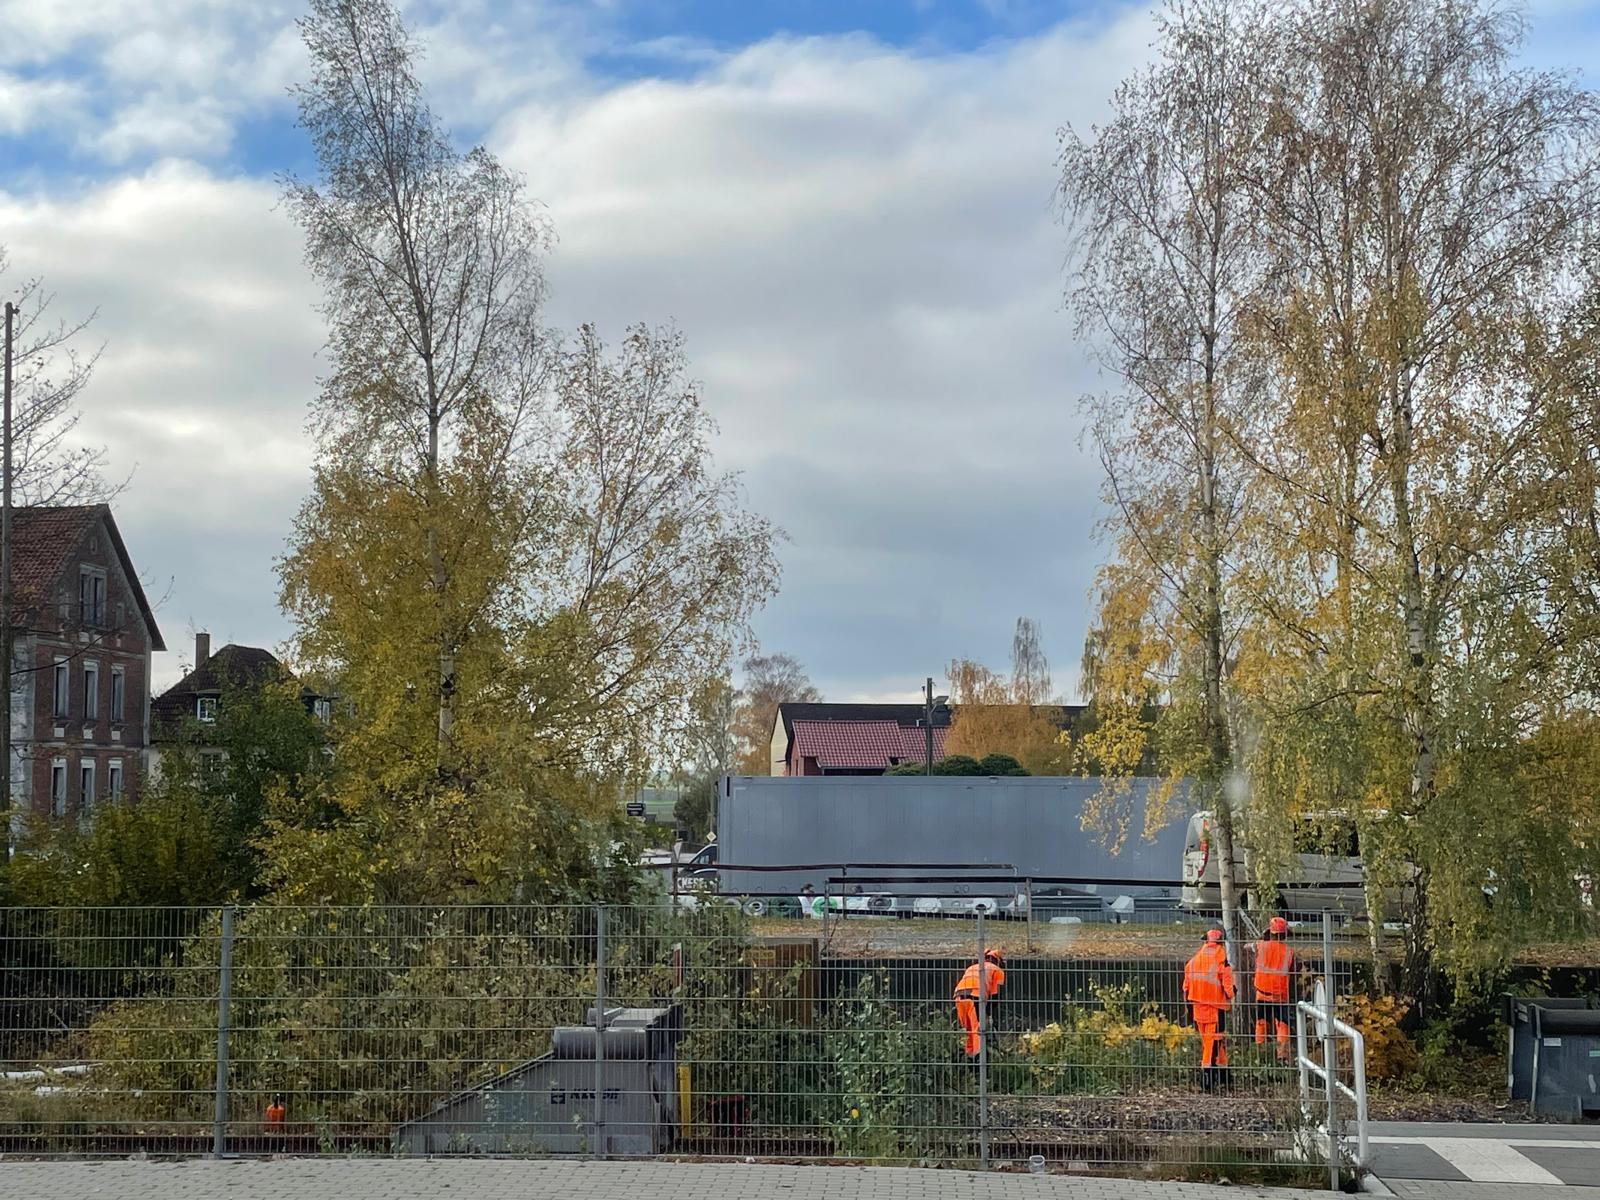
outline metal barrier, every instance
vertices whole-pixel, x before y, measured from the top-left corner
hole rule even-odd
[[[1038,1154],[1059,1169],[1213,1177],[1255,1171],[1274,1182],[1307,1183],[1302,1102],[1308,1085],[1270,1031],[1251,1035],[1249,959],[1235,966],[1237,998],[1220,1051],[1232,1064],[1213,1078],[1200,1072],[1202,1041],[1182,992],[1184,965],[1202,941],[1194,924],[1045,926],[977,917],[918,923],[853,918],[829,924],[753,919],[727,904],[690,909],[667,900],[635,906],[0,910],[0,1154],[25,1155],[364,1153],[679,1154],[973,1166],[1023,1163]],[[976,1030],[963,1026],[954,995],[959,978],[991,948],[1003,952],[1004,985],[976,998]],[[1366,945],[1293,939],[1307,969],[1351,975]]]
[[[1301,1108],[1317,1147],[1328,1163],[1330,1188],[1339,1189],[1342,1163],[1349,1162],[1358,1176],[1370,1166],[1364,1036],[1359,1030],[1335,1016],[1335,986],[1331,974],[1318,981],[1315,1000],[1296,1002],[1295,1044]],[[1354,1105],[1355,1152],[1348,1152],[1349,1135],[1342,1131],[1338,1101],[1341,1095]],[[1346,1084],[1340,1077],[1338,1039],[1342,1036],[1348,1043],[1352,1083]],[[1313,1078],[1321,1083],[1325,1101],[1319,1121],[1313,1107]],[[1332,929],[1331,917],[1324,915],[1324,961],[1331,961]],[[1315,1023],[1321,1061],[1311,1056],[1308,1034],[1308,1020]]]

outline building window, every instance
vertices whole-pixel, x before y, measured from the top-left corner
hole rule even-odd
[[[210,724],[215,723],[217,716],[218,699],[214,697],[198,697],[197,702],[197,717],[200,722]]]
[[[209,779],[219,776],[223,770],[225,761],[225,755],[219,752],[209,752],[201,755],[200,762],[202,777]]]
[[[113,803],[122,800],[123,790],[123,765],[121,759],[112,759],[108,764],[108,792],[109,798]]]
[[[54,700],[53,715],[59,719],[66,719],[70,714],[70,670],[68,662],[64,659],[56,659],[54,665]]]
[[[79,600],[80,620],[83,625],[97,628],[103,626],[106,609],[106,578],[104,572],[94,568],[85,567],[80,570],[80,591]]]
[[[125,703],[125,676],[124,669],[119,666],[113,666],[111,676],[110,719],[114,722],[120,722],[124,721]]]
[[[51,771],[51,787],[50,796],[52,813],[57,816],[64,815],[66,806],[67,778],[67,762],[63,757],[52,760]]]
[[[331,700],[324,698],[317,698],[314,702],[314,714],[316,719],[324,723],[330,722],[331,716]]]
[[[98,690],[99,668],[97,663],[87,661],[84,665],[84,685],[83,716],[85,721],[93,721],[98,719]]]
[[[80,812],[87,812],[93,808],[95,797],[95,764],[93,760],[82,760],[80,764]]]

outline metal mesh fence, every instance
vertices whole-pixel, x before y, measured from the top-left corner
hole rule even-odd
[[[1309,1112],[1291,1053],[1294,1015],[1254,1004],[1248,946],[1234,956],[1236,998],[1219,1036],[1227,1070],[1202,1071],[1203,1036],[1183,995],[1184,964],[1200,944],[1203,926],[1182,921],[1114,928],[973,919],[907,922],[844,912],[824,921],[749,916],[733,905],[677,903],[625,908],[527,907],[0,910],[0,1152],[29,1155],[264,1153],[687,1155],[973,1165],[1041,1159],[1062,1169],[1185,1174],[1253,1167],[1303,1182],[1322,1175],[1309,1132],[1326,1118],[1326,1095],[1316,1083]],[[1319,929],[1292,930],[1297,998],[1330,974]],[[1337,938],[1330,970],[1339,995],[1360,984],[1371,949],[1361,929]],[[1001,951],[1004,980],[995,992],[968,971],[990,948]]]

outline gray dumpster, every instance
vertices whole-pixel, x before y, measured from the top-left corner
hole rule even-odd
[[[395,1136],[396,1148],[410,1154],[585,1154],[648,1155],[667,1151],[678,1123],[675,1048],[683,1035],[681,1006],[664,1008],[610,1008],[605,1013],[600,1104],[603,1126],[596,1135],[596,1080],[594,1010],[590,1008],[587,1025],[558,1027],[553,1031],[551,1052],[515,1067],[500,1076],[450,1098],[422,1116],[398,1126]]]
[[[1533,1095],[1535,1048],[1537,1044],[1535,1008],[1546,1011],[1587,1010],[1592,1006],[1588,998],[1519,997],[1507,995],[1505,999],[1505,1017],[1508,1027],[1508,1086],[1510,1098],[1514,1100],[1530,1100]]]

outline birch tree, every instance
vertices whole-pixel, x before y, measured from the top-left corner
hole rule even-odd
[[[1298,623],[1307,672],[1294,711],[1355,704],[1368,763],[1394,763],[1397,777],[1368,772],[1369,812],[1422,871],[1413,965],[1452,935],[1429,925],[1427,901],[1446,882],[1457,895],[1476,890],[1451,868],[1486,857],[1432,853],[1426,839],[1440,830],[1441,762],[1452,755],[1447,792],[1460,783],[1464,755],[1498,742],[1543,658],[1531,642],[1515,648],[1504,639],[1507,615],[1528,611],[1539,585],[1525,550],[1548,526],[1556,493],[1539,465],[1551,398],[1526,350],[1552,319],[1595,212],[1593,99],[1562,75],[1512,67],[1522,28],[1514,14],[1476,0],[1311,0],[1295,12],[1291,39],[1299,52],[1275,82],[1256,192],[1273,245],[1275,299],[1258,329],[1280,368],[1271,432],[1255,441],[1255,461],[1275,488],[1280,526],[1313,533],[1264,541],[1296,564],[1279,610],[1327,617]],[[1333,799],[1362,780],[1330,780]]]
[[[444,475],[467,443],[505,464],[526,437],[545,362],[538,319],[544,289],[540,259],[550,234],[518,179],[483,148],[458,152],[428,106],[414,69],[418,48],[388,0],[313,0],[310,13],[298,23],[313,65],[309,81],[295,90],[301,124],[317,150],[319,177],[286,180],[288,205],[306,232],[308,265],[325,286],[331,368],[313,419],[324,461],[371,472],[417,494],[435,614],[431,632],[437,664],[434,698],[439,759],[449,759],[462,628],[452,603],[452,563],[443,539]]]
[[[1150,662],[1167,670],[1167,678],[1135,678],[1090,667],[1085,678],[1100,681],[1091,698],[1106,726],[1153,734],[1145,718],[1152,692],[1160,698],[1166,731],[1165,771],[1192,779],[1194,803],[1213,812],[1220,862],[1233,863],[1237,829],[1226,782],[1234,769],[1236,740],[1229,726],[1227,679],[1231,613],[1229,555],[1237,534],[1242,491],[1240,466],[1231,446],[1246,421],[1252,383],[1242,328],[1263,264],[1252,193],[1246,181],[1264,115],[1258,83],[1268,51],[1264,8],[1214,0],[1169,3],[1159,23],[1159,60],[1118,87],[1108,123],[1084,136],[1069,130],[1062,135],[1060,197],[1076,243],[1069,301],[1117,389],[1085,400],[1093,438],[1106,472],[1112,542],[1120,552],[1142,560],[1134,571],[1157,589],[1135,627],[1110,627],[1122,608],[1101,604],[1089,653],[1155,632],[1170,650]],[[1224,867],[1221,880],[1224,927],[1233,946],[1237,903],[1232,869]],[[1119,695],[1109,689],[1113,680],[1129,685]],[[1143,750],[1120,756],[1137,762]]]
[[[712,466],[714,430],[676,332],[634,326],[614,352],[587,326],[567,344],[540,329],[541,253],[549,234],[520,181],[481,149],[458,153],[429,110],[413,69],[417,47],[384,0],[316,0],[302,27],[314,66],[300,106],[322,166],[316,181],[289,181],[288,198],[306,230],[309,262],[325,287],[331,369],[312,413],[319,444],[314,483],[280,568],[283,604],[295,621],[295,667],[327,680],[342,698],[336,767],[309,792],[276,796],[263,842],[266,877],[277,897],[354,903],[573,897],[616,878],[602,863],[628,844],[618,795],[680,750],[690,698],[724,674],[778,577],[770,524],[746,509],[737,478]]]

